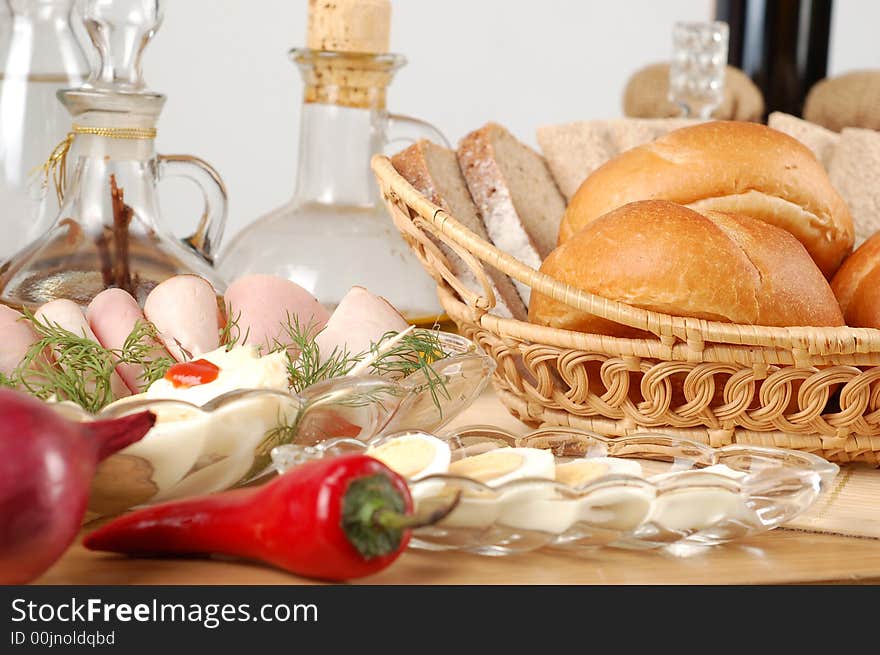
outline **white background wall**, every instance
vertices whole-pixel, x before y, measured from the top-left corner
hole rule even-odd
[[[628,75],[642,65],[668,57],[672,22],[679,20],[704,20],[712,17],[712,0],[394,0],[392,50],[407,55],[410,64],[399,73],[389,94],[389,109],[433,121],[453,142],[488,120],[500,121],[529,143],[534,143],[534,128],[540,124],[620,115],[622,90]],[[295,167],[301,82],[286,51],[305,42],[307,0],[167,0],[165,21],[145,57],[145,77],[152,88],[170,96],[159,127],[159,151],[191,153],[207,159],[222,173],[231,196],[227,239],[253,219],[290,198]],[[876,31],[880,21],[880,3],[873,0],[835,0],[830,63],[832,74],[856,68],[880,67]],[[162,185],[164,215],[179,233],[187,232],[200,208],[193,191],[185,182],[169,181]]]

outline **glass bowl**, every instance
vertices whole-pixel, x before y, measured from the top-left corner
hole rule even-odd
[[[368,441],[388,431],[439,429],[466,408],[484,391],[494,369],[494,363],[477,345],[462,336],[440,332],[442,347],[450,356],[432,363],[430,377],[444,384],[432,386],[423,371],[397,381],[373,375],[341,377],[317,383],[296,394],[264,389],[244,389],[225,394],[201,406],[178,400],[141,399],[114,404],[93,416],[72,403],[54,403],[53,408],[72,419],[83,421],[112,418],[148,409],[157,413],[157,423],[143,439],[105,460],[99,467],[92,487],[87,518],[118,513],[130,507],[212,492],[252,483],[274,472],[269,455],[273,448],[287,444],[310,446],[334,437]]]
[[[776,448],[732,445],[719,448],[654,432],[612,439],[572,428],[546,427],[520,437],[492,427],[473,426],[438,435],[450,444],[452,461],[498,448],[527,447],[550,449],[559,464],[578,458],[616,457],[639,460],[642,475],[607,474],[576,488],[550,479],[522,478],[492,488],[476,480],[447,474],[431,475],[409,484],[419,514],[426,515],[451,502],[457,492],[461,494],[457,507],[440,523],[413,531],[412,546],[430,550],[462,550],[485,555],[505,555],[542,548],[593,549],[604,546],[646,549],[664,548],[681,553],[693,546],[711,546],[764,532],[794,519],[812,505],[838,473],[839,467],[813,454]],[[311,448],[294,445],[277,448],[273,453],[274,466],[282,471],[308,459],[367,449],[400,435],[386,433],[367,442],[344,439],[329,440]]]

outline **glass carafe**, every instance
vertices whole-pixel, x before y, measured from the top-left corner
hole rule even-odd
[[[304,78],[305,88],[301,117],[299,155],[293,200],[246,226],[230,243],[219,259],[220,271],[228,280],[250,272],[281,275],[303,286],[331,310],[352,285],[362,285],[390,300],[413,324],[432,324],[441,314],[434,283],[410,251],[379,201],[378,190],[368,164],[372,155],[393,147],[399,148],[422,137],[444,144],[445,140],[437,130],[423,121],[387,113],[385,106],[386,89],[394,72],[406,61],[395,54],[357,54],[295,48],[291,53]]]
[[[195,157],[156,155],[154,144],[156,123],[166,97],[147,90],[141,76],[140,55],[161,21],[160,4],[154,0],[89,0],[83,3],[83,16],[87,30],[97,50],[96,67],[82,87],[58,93],[74,121],[69,136],[49,157],[56,184],[64,196],[52,227],[0,267],[0,301],[15,307],[35,307],[54,298],[68,298],[84,305],[105,288],[118,287],[130,292],[140,303],[155,285],[174,274],[193,273],[209,279],[220,293],[226,286],[212,267],[212,257],[222,235],[226,214],[226,196],[222,181],[214,170]],[[205,197],[205,210],[195,234],[184,241],[177,238],[161,221],[156,187],[159,180],[167,176],[184,176],[199,184]]]
[[[73,0],[0,0],[0,130],[0,262],[7,258],[46,229],[58,210],[57,196],[48,192],[39,170],[47,155],[69,130],[70,118],[56,96],[58,90],[80,85],[89,73],[85,55],[71,29],[70,18]]]

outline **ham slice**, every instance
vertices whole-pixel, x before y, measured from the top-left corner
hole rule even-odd
[[[229,320],[237,320],[240,343],[249,343],[262,347],[266,352],[278,345],[291,346],[285,326],[295,318],[303,330],[309,329],[316,332],[324,327],[330,314],[308,291],[291,281],[271,275],[251,275],[240,278],[228,286],[225,296]]]
[[[359,354],[369,350],[372,344],[379,342],[387,332],[400,332],[408,327],[407,321],[387,300],[371,293],[363,287],[354,286],[342,299],[327,323],[326,328],[317,336],[316,341],[320,349],[322,361],[326,360],[335,350],[341,351],[346,350],[350,355]]]
[[[136,300],[126,291],[119,289],[108,289],[96,295],[85,312],[90,326],[100,343],[107,349],[121,349],[129,336],[135,329],[139,322],[145,322],[146,320]],[[138,393],[143,385],[143,366],[136,364],[121,364],[116,368],[119,375],[132,392]],[[150,343],[154,348],[151,356],[157,358],[167,354],[157,342]]]
[[[60,327],[78,336],[84,337],[98,343],[100,343],[90,327],[83,312],[75,302],[67,299],[56,299],[45,304],[37,310],[34,317],[42,323]],[[118,374],[113,372],[110,379],[111,389],[115,397],[118,398],[130,395],[129,390]]]
[[[203,278],[193,275],[178,275],[165,280],[153,289],[147,297],[144,306],[144,315],[156,328],[165,347],[175,360],[182,361],[198,357],[219,347],[219,315],[216,292],[210,283]]]
[[[5,305],[0,305],[0,372],[9,377],[25,356],[28,350],[37,340],[28,322],[23,320],[23,314]]]

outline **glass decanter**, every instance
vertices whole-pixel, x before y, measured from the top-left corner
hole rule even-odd
[[[0,262],[46,230],[58,209],[57,196],[48,192],[39,170],[47,155],[67,132],[70,123],[68,115],[56,96],[57,90],[80,85],[89,73],[85,55],[71,28],[70,19],[73,0],[4,0],[0,17],[0,206],[3,210],[0,214]]]
[[[713,112],[723,101],[729,37],[729,27],[724,21],[708,22],[676,22],[673,28],[673,55],[669,76],[669,100],[680,106],[684,116],[708,120]]]
[[[394,143],[398,149],[422,137],[445,144],[444,136],[424,121],[388,113],[385,108],[386,89],[395,71],[406,62],[403,56],[392,54],[363,54],[310,49],[293,49],[290,54],[304,76],[305,90],[301,116],[299,154],[295,189],[292,200],[244,228],[222,252],[219,262],[220,272],[229,279],[248,273],[265,273],[286,277],[306,288],[331,310],[353,285],[361,285],[387,298],[413,324],[433,324],[442,314],[433,282],[406,245],[380,202],[378,190],[369,167],[370,158]]]
[[[55,184],[64,197],[52,227],[0,268],[0,301],[15,307],[35,307],[54,298],[68,298],[84,305],[105,288],[122,287],[141,302],[155,285],[174,274],[194,273],[210,280],[220,294],[226,287],[212,266],[212,255],[221,238],[226,216],[226,193],[220,177],[204,162],[188,155],[156,155],[154,143],[157,121],[166,97],[147,89],[141,75],[141,54],[162,20],[161,5],[155,0],[83,0],[81,9],[86,29],[96,49],[95,67],[82,87],[59,92],[59,97],[73,118],[70,134],[48,158]],[[205,197],[205,210],[195,234],[184,240],[177,239],[161,221],[156,187],[159,180],[167,176],[183,176],[199,184]]]

